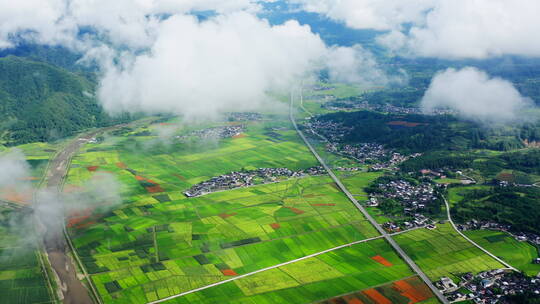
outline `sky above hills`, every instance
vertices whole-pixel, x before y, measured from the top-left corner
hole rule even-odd
[[[16,48],[19,44],[28,42],[49,45],[60,45],[82,54],[81,64],[96,64],[100,71],[100,84],[95,94],[106,109],[112,113],[125,111],[172,112],[189,116],[210,116],[228,109],[252,109],[270,101],[268,91],[288,91],[302,80],[316,77],[321,70],[327,71],[331,81],[347,82],[368,86],[400,85],[406,82],[406,76],[389,75],[379,62],[380,54],[410,57],[432,57],[452,60],[471,59],[482,60],[506,55],[536,57],[540,56],[540,41],[533,38],[540,27],[540,20],[534,14],[540,10],[540,2],[533,0],[294,0],[287,1],[223,0],[70,0],[36,0],[18,1],[0,0],[0,49]],[[471,75],[469,70],[447,71],[457,85]],[[501,79],[499,88],[511,96],[512,84]],[[457,106],[452,102],[430,99],[429,105]],[[485,92],[481,87],[485,82],[478,81],[476,92]],[[517,102],[520,108],[526,98],[518,95]],[[469,86],[457,89],[475,90]],[[440,86],[433,85],[432,89],[437,91]]]

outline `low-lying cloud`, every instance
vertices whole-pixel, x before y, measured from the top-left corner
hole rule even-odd
[[[129,58],[122,64],[108,64],[98,92],[99,99],[109,112],[145,112],[182,114],[190,117],[213,116],[226,111],[250,111],[262,106],[269,100],[267,93],[273,91],[286,91],[322,69],[328,69],[332,80],[368,85],[372,84],[385,85],[388,79],[371,54],[360,46],[350,48],[340,47],[328,48],[318,35],[313,34],[308,26],[302,26],[296,21],[289,21],[281,25],[271,25],[266,21],[244,11],[231,14],[221,15],[203,22],[192,16],[186,15],[174,16],[161,23],[156,40],[149,52]]]
[[[11,201],[17,201],[25,203],[30,203],[31,198],[32,186],[30,180],[31,176],[30,167],[26,160],[24,153],[18,149],[14,149],[0,156],[0,199]]]
[[[8,228],[13,233],[19,235],[21,244],[27,245],[33,243],[34,235],[28,231],[34,231],[34,223],[38,227],[40,232],[55,237],[61,237],[65,216],[81,211],[90,212],[97,211],[104,213],[118,205],[122,202],[120,194],[121,185],[113,174],[98,172],[88,181],[82,185],[79,192],[61,193],[55,188],[46,188],[38,189],[29,179],[31,175],[31,168],[27,162],[24,153],[15,149],[0,155],[0,198],[15,203],[21,203],[32,208],[32,213],[25,210],[9,212],[12,219],[0,219],[9,224]],[[25,201],[13,201],[12,197],[25,197]],[[24,235],[19,233],[23,231],[27,233]]]
[[[325,59],[325,65],[327,66],[330,80],[334,82],[357,84],[361,84],[367,87],[380,86],[385,86],[392,83],[402,83],[407,79],[403,75],[391,76],[382,69],[376,60],[373,54],[366,50],[360,45],[355,45],[352,47],[333,47],[328,51],[328,55]]]
[[[359,46],[351,48],[329,47],[308,26],[304,26],[293,20],[275,26],[257,16],[262,6],[255,0],[200,0],[178,1],[165,0],[145,1],[120,0],[116,1],[94,0],[69,1],[65,0],[30,1],[30,4],[0,0],[0,48],[15,46],[20,40],[46,44],[66,46],[83,54],[82,63],[96,64],[100,69],[100,83],[96,96],[109,113],[130,112],[171,113],[185,115],[196,119],[216,116],[221,112],[251,110],[267,105],[270,99],[269,92],[286,91],[300,83],[302,79],[311,78],[322,70],[328,70],[332,80],[356,83],[382,85],[388,81],[371,54]],[[214,13],[205,18],[199,18],[191,13],[211,9]],[[37,9],[44,13],[33,19]]]
[[[290,85],[314,69],[314,65],[325,53],[326,47],[319,37],[311,32],[310,28],[295,21],[289,21],[282,25],[273,26],[249,13],[240,12],[232,14],[218,16],[207,21],[201,22],[191,15],[179,15],[169,18],[160,25],[156,41],[149,52],[135,57],[121,65],[116,64],[108,66],[102,79],[98,95],[104,106],[110,112],[126,111],[169,112],[191,116],[208,115],[231,109],[248,110],[256,106],[266,99],[266,92],[273,90],[288,89]]]
[[[472,67],[468,67],[460,70],[451,68],[437,74],[433,79],[421,102],[422,106],[426,112],[430,112],[436,108],[448,108],[459,112],[459,115],[465,118],[487,123],[505,123],[523,119],[522,111],[531,106],[532,100],[521,95],[511,82],[500,78],[493,78],[484,72]]]

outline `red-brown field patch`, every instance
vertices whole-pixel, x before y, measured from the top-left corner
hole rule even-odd
[[[63,192],[66,193],[70,193],[83,192],[85,189],[83,187],[75,185],[66,185],[65,187],[64,185]]]
[[[371,259],[383,265],[384,266],[389,267],[394,265],[391,263],[383,257],[379,255],[376,256],[372,257],[371,258]]]
[[[14,189],[6,188],[0,190],[0,197],[5,200],[22,204],[30,204],[30,203],[32,199],[32,194],[30,191],[26,192],[18,191]]]
[[[79,210],[74,210],[69,213],[67,217],[68,217],[67,226],[69,228],[77,228],[84,223],[89,220],[92,214],[93,210],[92,208],[85,208],[87,209]]]
[[[395,126],[410,127],[408,128],[415,127],[422,125],[426,125],[424,123],[420,123],[403,121],[391,121],[386,124],[388,125]]]
[[[121,169],[126,169],[128,168],[126,164],[122,162],[118,162],[117,161],[116,166]]]
[[[361,300],[353,296],[345,296],[344,299],[345,300],[347,304],[364,304]]]
[[[97,223],[97,222],[93,220],[92,221],[90,216],[84,216],[80,217],[70,218],[66,224],[67,228],[72,228],[81,229],[86,228]]]
[[[336,204],[334,203],[317,203],[313,204],[310,205],[314,206],[336,206]]]
[[[220,214],[219,213],[219,217],[220,217],[224,219],[231,217],[236,215],[238,213],[232,213],[230,214],[224,213]]]
[[[393,283],[393,288],[397,290],[401,295],[409,299],[411,301],[408,303],[412,304],[424,301],[434,296],[427,286],[418,280],[418,278],[411,278],[409,279],[402,280]]]
[[[496,178],[501,181],[514,182],[515,180],[515,178],[514,174],[506,172],[504,172],[499,174],[498,174]]]
[[[174,174],[172,175],[183,181],[187,181],[187,179],[183,176],[178,174]]]
[[[284,207],[289,209],[296,214],[300,215],[301,214],[305,213],[305,211],[299,209],[294,207]]]
[[[352,303],[355,304],[370,303],[368,304],[378,303],[389,304],[387,303],[404,304],[412,304],[419,303],[434,297],[433,293],[430,290],[419,277],[416,276],[405,279],[377,287],[359,291],[349,294],[333,298],[320,302],[320,304],[348,304]]]
[[[239,275],[233,270],[231,269],[224,269],[220,271],[223,273],[222,274],[226,276],[235,276]]]
[[[93,172],[98,171],[96,170],[100,167],[98,166],[88,166],[87,169],[88,171]]]
[[[270,224],[270,227],[274,229],[275,230],[279,229],[281,227],[279,223],[274,223]]]
[[[164,192],[164,189],[162,188],[158,185],[150,187],[146,187],[146,190],[150,193],[157,193]]]
[[[143,177],[138,175],[135,175],[135,179],[138,181],[142,181],[147,180]]]
[[[236,135],[231,138],[235,139],[243,138],[247,137],[247,135],[243,133],[242,134]]]
[[[369,289],[362,292],[366,295],[376,303],[379,304],[392,304],[392,302],[386,298],[386,297],[376,290],[374,289]]]

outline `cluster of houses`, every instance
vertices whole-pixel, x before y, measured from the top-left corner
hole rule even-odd
[[[434,221],[424,215],[419,213],[414,213],[416,214],[411,214],[412,220],[403,222],[402,224],[398,224],[394,222],[387,222],[382,224],[382,226],[386,231],[391,232],[400,232],[420,227],[424,227],[430,230],[436,229],[436,225]]]
[[[216,127],[193,131],[186,135],[181,135],[174,137],[179,140],[182,141],[190,139],[194,137],[202,139],[219,139],[228,138],[240,135],[245,131],[245,126],[241,125],[236,125],[232,126],[226,126]]]
[[[231,113],[226,113],[227,119],[229,121],[257,121],[262,120],[263,116],[259,113],[253,112],[229,112]]]
[[[372,171],[389,170],[398,170],[398,165],[408,160],[409,159],[417,157],[421,155],[420,153],[416,153],[411,155],[406,156],[396,152],[393,152],[389,160],[372,165],[370,168]]]
[[[307,176],[323,175],[327,173],[322,166],[317,167],[313,167],[305,170],[295,171],[285,168],[260,168],[256,170],[248,171],[235,172],[211,178],[211,179],[195,185],[183,193],[187,197],[195,197],[214,192],[233,189],[242,187],[246,187],[255,185],[275,182],[283,179],[284,178],[297,178]]]
[[[533,294],[540,295],[540,278],[529,278],[521,274],[502,269],[488,271],[482,272],[475,276],[471,272],[463,275],[459,284],[454,283],[452,279],[444,277],[435,283],[437,287],[445,296],[450,302],[471,301],[474,303],[509,303],[506,297],[522,294]]]
[[[437,196],[433,185],[429,183],[421,183],[417,185],[414,185],[407,181],[403,180],[394,180],[396,181],[391,181],[385,184],[379,184],[378,188],[382,190],[382,196],[385,198],[390,198],[400,202],[404,206],[406,215],[412,215],[425,208],[429,204],[436,200]]]
[[[364,163],[368,162],[377,161],[383,158],[387,158],[388,152],[382,145],[374,143],[366,143],[354,145],[341,145],[334,143],[330,143],[326,145],[327,151],[349,157],[354,159],[360,163]]]
[[[344,126],[343,124],[332,121],[323,121],[313,118],[307,120],[304,125],[307,133],[314,135],[331,144],[340,142],[344,137],[352,131],[352,128]]]
[[[490,230],[503,231],[508,233],[513,236],[516,240],[524,242],[529,242],[535,245],[540,245],[540,236],[533,233],[525,232],[513,233],[510,225],[506,225],[494,222],[486,221],[471,220],[465,223],[457,225],[458,229],[462,231],[471,230],[479,230],[481,229],[486,230]]]
[[[353,159],[362,164],[369,163],[371,171],[390,170],[397,170],[397,165],[413,157],[419,156],[421,154],[414,154],[409,156],[405,156],[393,151],[385,149],[383,145],[375,143],[364,143],[352,145],[344,145],[339,143],[352,129],[341,124],[331,121],[320,121],[316,119],[310,119],[305,124],[307,133],[314,135],[322,139],[326,143],[326,150],[332,153],[335,153]]]

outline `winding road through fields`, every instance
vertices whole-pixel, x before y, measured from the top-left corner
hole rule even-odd
[[[455,231],[474,246],[476,247],[488,255],[496,260],[503,265],[509,269],[514,271],[519,272],[518,270],[506,262],[482,247],[464,234],[458,228],[455,224],[451,217],[450,205],[449,204],[446,198],[447,197],[443,197],[445,203],[447,214],[448,220],[451,224]]]

